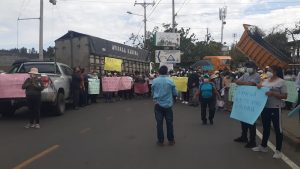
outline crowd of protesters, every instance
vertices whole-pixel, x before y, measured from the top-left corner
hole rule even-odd
[[[167,74],[167,69],[164,65],[158,72],[153,71],[143,74],[137,71],[133,74],[114,72],[107,72],[101,77],[95,70],[86,74],[85,70],[79,67],[74,68],[71,85],[71,93],[73,97],[73,108],[77,109],[97,102],[98,94],[89,94],[89,79],[96,79],[101,80],[102,77],[125,77],[132,81],[132,85],[131,89],[112,92],[100,92],[106,103],[111,103],[117,101],[131,99],[135,97],[152,97],[155,101],[155,114],[157,122],[157,132],[159,146],[163,144],[163,127],[162,129],[163,118],[167,119],[168,139],[171,145],[175,145],[173,126],[173,113],[172,109],[173,101],[177,101],[190,106],[198,107],[200,104],[202,125],[207,125],[208,121],[213,126],[216,109],[222,110],[224,112],[231,112],[232,104],[228,97],[230,86],[233,82],[238,85],[255,86],[259,89],[266,86],[270,89],[266,94],[268,97],[266,105],[262,112],[261,117],[263,128],[263,136],[261,144],[257,146],[256,139],[256,124],[253,125],[241,122],[241,135],[234,140],[235,142],[244,143],[246,148],[252,148],[253,151],[267,152],[267,144],[270,134],[270,127],[272,121],[276,136],[276,150],[273,158],[281,158],[281,153],[283,137],[281,125],[281,109],[285,108],[289,110],[293,107],[292,103],[287,102],[285,104],[281,101],[287,98],[287,87],[284,82],[285,80],[292,81],[296,81],[296,86],[299,92],[300,84],[300,72],[297,77],[290,71],[286,71],[284,76],[282,68],[275,66],[268,66],[263,70],[259,70],[254,63],[248,62],[241,68],[235,71],[231,70],[215,71],[203,71],[199,69],[191,69],[180,68],[175,71],[169,71]],[[40,94],[43,87],[36,77],[38,70],[32,69],[30,78],[27,79],[23,86],[26,91],[26,95],[31,106],[29,106],[33,113],[30,118],[30,122],[25,128],[33,127],[33,123],[37,123],[34,127],[39,128],[39,109],[40,101],[35,101],[35,98],[40,98]],[[187,91],[177,93],[174,82],[167,77],[187,77]],[[135,84],[142,84],[148,89],[143,93],[136,93],[134,87]],[[207,108],[209,116],[207,116]]]

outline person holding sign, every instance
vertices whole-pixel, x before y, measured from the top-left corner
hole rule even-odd
[[[214,84],[209,81],[210,79],[209,75],[204,75],[204,79],[203,83],[199,85],[199,89],[197,91],[194,96],[194,99],[199,98],[200,95],[201,107],[201,116],[203,124],[206,125],[207,123],[206,111],[207,105],[209,108],[209,119],[211,126],[213,123],[214,116],[215,114],[215,110],[216,96],[218,96],[218,98],[221,98]]]
[[[177,93],[175,85],[173,81],[169,78],[167,74],[169,69],[165,66],[161,66],[159,70],[159,77],[153,80],[152,86],[152,91],[153,99],[155,103],[155,116],[157,124],[157,143],[159,146],[163,146],[164,142],[163,122],[164,118],[166,119],[167,131],[167,136],[169,143],[169,145],[174,145],[175,143],[174,137],[173,120],[173,112],[172,108],[173,104],[173,97],[177,96]]]
[[[241,123],[242,132],[241,136],[233,140],[236,142],[244,143],[248,143],[244,146],[247,148],[251,148],[256,147],[256,124],[254,123],[253,125],[242,122]],[[252,62],[247,62],[245,65],[246,69],[246,73],[236,81],[237,86],[238,85],[242,85],[255,86],[260,83],[260,76],[257,72],[256,74],[256,65]],[[250,135],[250,139],[248,142],[248,129],[249,131]]]
[[[281,158],[282,155],[281,152],[283,137],[281,122],[281,108],[283,107],[283,103],[282,99],[286,99],[287,97],[287,88],[284,80],[283,79],[283,73],[281,68],[276,66],[271,66],[270,68],[272,73],[269,79],[264,80],[261,84],[257,85],[258,88],[265,87],[269,88],[271,90],[266,93],[268,97],[268,99],[264,109],[261,115],[263,127],[263,136],[261,145],[252,149],[253,151],[260,152],[267,152],[267,143],[270,135],[271,121],[272,121],[276,136],[276,150],[274,155],[273,158]]]

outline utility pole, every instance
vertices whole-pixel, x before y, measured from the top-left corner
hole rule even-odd
[[[225,18],[226,20],[227,11],[227,7],[226,6],[222,8],[219,8],[219,18],[221,21],[221,43],[223,46],[223,34],[224,26],[226,23]]]
[[[147,24],[146,8],[150,5],[154,6],[155,4],[154,0],[152,3],[146,3],[145,0],[144,1],[143,3],[137,3],[135,0],[134,6],[137,5],[141,5],[144,9],[144,48],[146,48],[146,37],[147,35],[146,36],[147,32],[147,27],[146,22]]]
[[[43,0],[40,0],[40,17],[38,18],[19,18],[18,17],[17,22],[21,20],[27,20],[38,19],[40,20],[39,25],[39,60],[43,60],[44,59],[43,56]],[[54,5],[56,5],[56,0],[50,0],[48,1]],[[17,38],[17,47],[18,45],[18,36]],[[17,37],[19,33],[17,32]],[[18,29],[17,27],[17,31],[18,31],[19,31]]]
[[[206,42],[208,45],[210,37],[209,33],[209,29],[207,27],[206,29],[207,33],[206,34]]]
[[[39,31],[39,60],[43,60],[44,59],[43,56],[43,0],[40,0],[40,16]]]
[[[172,32],[175,33],[175,0],[172,0]]]
[[[235,46],[236,44],[236,40],[237,34],[235,33],[233,33],[233,37],[234,41],[233,42]]]

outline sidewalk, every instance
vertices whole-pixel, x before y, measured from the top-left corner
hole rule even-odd
[[[300,129],[299,114],[296,114],[291,117],[288,117],[289,110],[283,110],[282,115],[282,121],[283,133],[286,141],[287,141],[292,145],[298,148],[300,147]]]

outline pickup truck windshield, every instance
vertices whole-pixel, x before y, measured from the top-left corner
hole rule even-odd
[[[34,67],[38,68],[40,74],[41,73],[48,73],[53,74],[55,73],[55,69],[54,64],[48,63],[50,64],[41,64],[33,63],[31,64],[23,64],[23,65],[19,71],[17,72],[20,73],[25,73],[29,72],[32,67]],[[56,74],[60,74],[60,72],[57,66],[56,68]]]

